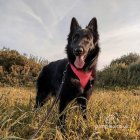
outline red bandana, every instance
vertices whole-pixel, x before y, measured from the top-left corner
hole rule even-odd
[[[83,88],[83,90],[86,86],[91,77],[92,73],[92,71],[88,72],[87,73],[81,70],[77,70],[71,63],[70,66],[72,70],[76,75],[79,79],[80,81],[80,83]]]

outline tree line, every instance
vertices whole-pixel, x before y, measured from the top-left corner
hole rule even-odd
[[[0,49],[0,86],[35,86],[38,75],[41,70],[43,66],[48,64],[48,61],[45,59],[39,58],[32,55],[28,56],[25,54],[21,54],[17,51],[15,50],[11,50],[8,48],[2,48],[4,49]],[[140,86],[140,55],[135,53],[131,53],[126,55],[125,55],[120,58],[114,60],[107,66],[102,70],[101,71],[97,71],[97,75],[96,86],[102,88],[117,87]]]
[[[129,53],[131,54],[124,55],[120,58],[116,59],[111,62],[109,66],[107,66],[102,70],[97,72],[97,80],[96,82],[97,86],[106,88],[111,87],[121,87],[136,86],[140,86],[140,55],[135,53]]]

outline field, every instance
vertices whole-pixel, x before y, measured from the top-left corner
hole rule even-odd
[[[133,139],[138,140],[140,139],[140,90],[138,87],[137,89],[133,89],[125,90],[121,89],[109,90],[97,90],[96,89],[89,102],[87,111],[88,113],[88,117],[87,121],[83,120],[80,109],[74,102],[70,104],[68,108],[66,109],[67,113],[67,132],[64,134],[62,134],[57,126],[58,118],[58,104],[54,109],[50,117],[36,137],[37,140],[64,140],[62,139],[71,140],[129,140]],[[28,139],[34,132],[45,115],[46,112],[53,100],[51,99],[43,108],[36,110],[33,109],[35,98],[35,89],[21,88],[12,88],[0,88],[0,139],[5,140]]]

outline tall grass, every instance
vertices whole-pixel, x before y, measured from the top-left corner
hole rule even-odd
[[[57,125],[59,115],[58,112],[58,106],[55,107],[49,119],[38,134],[36,138],[38,140],[64,140],[62,139],[71,140],[94,140],[108,139],[112,140],[121,139],[123,140],[128,139],[135,139],[140,140],[140,99],[139,92],[140,94],[140,89],[134,90],[135,89],[129,90],[121,90],[117,89],[113,91],[111,90],[96,90],[92,96],[88,104],[87,114],[88,118],[85,122],[82,117],[81,112],[79,108],[75,103],[71,103],[66,110],[67,114],[67,121],[66,119],[67,127],[67,131],[62,134],[59,129]],[[5,140],[27,139],[34,133],[45,114],[45,113],[50,106],[52,100],[45,104],[45,106],[40,109],[36,110],[33,109],[35,98],[35,89],[19,88],[0,88],[0,139]]]

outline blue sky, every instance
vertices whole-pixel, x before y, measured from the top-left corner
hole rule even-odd
[[[101,51],[98,64],[98,70],[109,64],[111,60],[119,57],[130,52],[135,52],[140,54],[140,0],[77,0],[73,1],[69,0],[0,0],[0,48],[6,47],[17,50],[22,53],[31,54],[48,59],[50,61],[56,60],[61,58],[66,57],[64,50],[67,43],[67,36],[69,32],[70,24],[72,17],[76,17],[83,29],[89,22],[93,17],[96,17],[98,22],[98,28],[100,36],[100,43]]]

